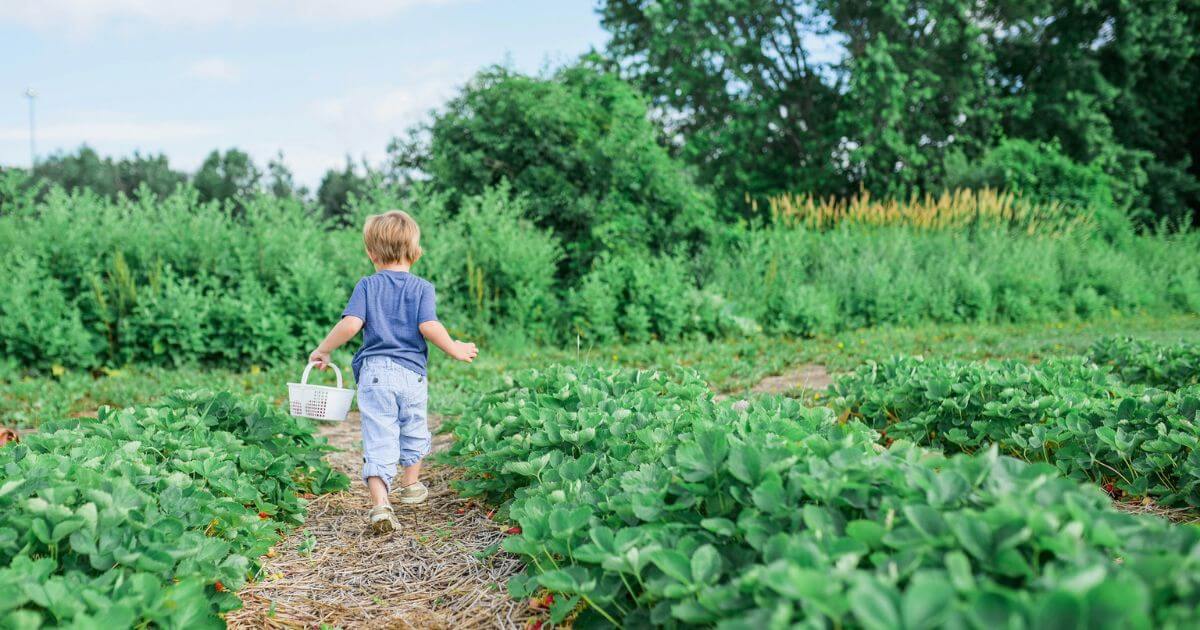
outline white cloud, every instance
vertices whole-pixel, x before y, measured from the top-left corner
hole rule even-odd
[[[89,32],[116,22],[145,22],[176,26],[185,25],[244,24],[259,21],[297,18],[308,21],[344,23],[375,19],[393,15],[414,7],[446,4],[457,0],[144,0],[6,0],[0,3],[0,22],[47,29],[64,29],[76,32]]]
[[[332,126],[363,125],[374,127],[383,126],[399,131],[423,119],[430,110],[442,104],[453,95],[457,82],[446,78],[418,82],[414,84],[384,89],[372,89],[360,90],[347,95],[322,99],[312,102],[309,107],[319,120]]]
[[[188,67],[188,75],[192,77],[222,81],[229,81],[237,79],[240,75],[239,69],[226,59],[215,57],[196,60]]]
[[[443,104],[455,94],[457,88],[470,75],[441,68],[436,70],[429,68],[423,75],[392,86],[359,89],[340,96],[320,99],[309,103],[308,109],[319,123],[342,138],[348,148],[359,146],[377,146],[386,144],[387,140],[426,118],[431,110]]]

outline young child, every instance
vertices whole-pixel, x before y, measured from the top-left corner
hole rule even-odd
[[[363,330],[363,343],[352,361],[357,385],[364,453],[363,475],[373,506],[367,515],[372,529],[378,533],[392,532],[397,526],[389,498],[398,463],[404,469],[399,485],[400,504],[424,503],[429,491],[419,480],[420,462],[430,449],[431,435],[426,422],[428,340],[454,359],[471,363],[478,353],[475,344],[455,341],[437,319],[435,289],[431,283],[409,272],[422,255],[419,226],[409,215],[399,210],[369,217],[363,229],[366,252],[378,272],[358,281],[340,320],[308,358],[321,369],[328,368],[331,353]]]

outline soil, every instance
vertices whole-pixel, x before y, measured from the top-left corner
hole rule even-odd
[[[427,463],[421,478],[431,491],[426,504],[410,507],[393,502],[401,528],[390,535],[371,534],[365,516],[369,500],[360,478],[361,454],[359,419],[356,411],[343,423],[320,423],[320,434],[341,450],[327,456],[331,464],[352,478],[351,490],[316,497],[309,502],[307,520],[275,548],[275,557],[261,557],[262,568],[255,581],[238,592],[245,606],[227,615],[229,628],[315,628],[323,625],[344,628],[521,628],[533,615],[524,602],[513,601],[506,593],[506,579],[523,569],[519,559],[497,549],[507,525],[488,520],[487,508],[454,494],[449,485],[457,474],[452,467]],[[436,434],[440,419],[430,416],[431,430],[435,431],[434,453],[445,450],[451,437]]]
[[[831,375],[824,366],[817,364],[803,364],[779,375],[767,377],[749,390],[754,393],[777,394],[785,394],[797,391],[825,391],[832,383]]]

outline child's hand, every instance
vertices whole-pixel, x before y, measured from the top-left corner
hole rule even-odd
[[[455,341],[451,357],[457,360],[470,363],[475,359],[478,354],[476,344],[472,343]]]
[[[319,348],[311,353],[308,359],[308,363],[315,363],[318,369],[323,370],[327,369],[331,362],[330,352],[322,352]]]

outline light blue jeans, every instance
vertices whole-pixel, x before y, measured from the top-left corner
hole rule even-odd
[[[427,379],[385,357],[368,357],[362,366],[358,386],[358,404],[361,415],[364,462],[362,474],[364,482],[370,477],[380,477],[390,490],[398,465],[406,467],[417,463],[428,454],[431,446],[431,436],[427,422]]]

